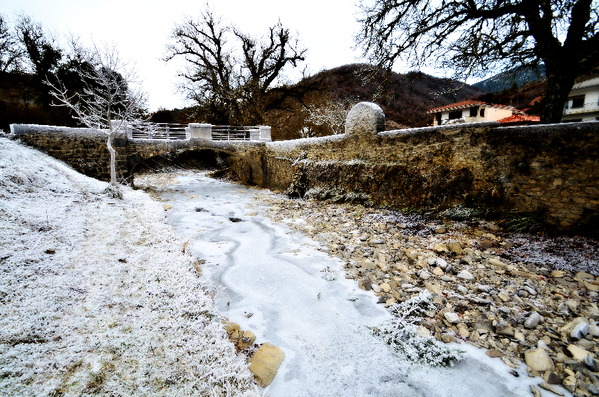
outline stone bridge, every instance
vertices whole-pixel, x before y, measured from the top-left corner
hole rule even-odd
[[[228,165],[242,180],[299,197],[382,206],[399,209],[442,211],[469,209],[481,214],[531,214],[564,231],[599,234],[599,122],[504,127],[495,122],[461,124],[384,132],[384,115],[378,106],[362,102],[354,107],[346,119],[346,134],[328,137],[272,142],[217,142],[202,138],[174,141],[134,140],[121,133],[115,140],[119,177],[124,178],[132,176],[139,165],[158,156],[174,156],[182,153],[199,158],[219,153],[226,157]],[[109,175],[106,135],[93,131],[52,127],[11,125],[12,136],[70,164],[84,174],[107,180]]]
[[[188,139],[133,139],[130,131],[115,134],[112,143],[116,153],[116,171],[118,180],[125,180],[133,176],[138,166],[149,159],[166,154],[173,156],[185,152],[194,152],[199,155],[207,152],[220,153],[238,160],[233,163],[247,165],[244,174],[244,181],[263,186],[262,166],[252,158],[258,147],[263,147],[266,141],[270,141],[269,130],[267,138],[258,138],[247,141],[215,141],[210,138],[210,124],[190,124],[190,133]],[[11,134],[19,140],[69,164],[78,171],[86,175],[103,180],[110,180],[110,155],[106,146],[108,134],[99,131],[85,128],[75,128],[35,125],[11,125]]]

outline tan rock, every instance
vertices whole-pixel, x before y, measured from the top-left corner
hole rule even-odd
[[[567,349],[572,355],[574,359],[582,363],[585,359],[590,353],[590,352],[584,349],[572,344],[570,344],[567,348]]]
[[[488,258],[488,263],[496,267],[503,268],[507,267],[507,264],[506,264],[499,260],[494,258],[490,258],[489,260]]]
[[[536,386],[531,384],[530,387],[532,393],[534,397],[542,397],[542,395],[541,393]]]
[[[466,324],[464,323],[459,323],[457,326],[458,332],[461,336],[467,339],[470,337],[470,333]]]
[[[446,244],[440,243],[439,243],[435,245],[433,249],[436,253],[448,253],[449,251],[449,250]]]
[[[503,355],[504,354],[500,351],[495,349],[491,349],[486,352],[486,353],[489,357],[496,358],[502,357]]]
[[[552,277],[557,278],[561,278],[565,276],[564,272],[556,270],[555,270],[551,272]]]
[[[239,324],[233,322],[223,321],[222,322],[227,333],[230,336],[234,333],[239,331],[241,329],[240,328]]]
[[[386,283],[381,283],[379,287],[383,292],[388,293],[392,290],[391,289],[390,285]]]
[[[432,273],[436,276],[440,277],[444,275],[445,274],[443,270],[439,267],[435,267],[432,271]]]
[[[449,240],[449,241],[446,245],[448,249],[458,255],[462,255],[463,251],[463,250],[459,243],[456,242],[452,240]]]
[[[584,280],[583,283],[586,288],[590,291],[599,291],[599,283],[595,281],[590,281]]]
[[[590,280],[594,281],[595,279],[595,277],[591,274],[581,271],[575,274],[574,279],[579,280]]]
[[[377,265],[370,261],[363,261],[359,263],[359,265],[360,267],[367,270],[372,270],[376,269]]]
[[[440,226],[436,226],[434,231],[435,231],[436,234],[441,234],[446,233],[446,229],[445,225],[438,225]]]
[[[427,337],[431,336],[431,334],[430,330],[423,326],[419,326],[418,328],[417,326],[416,332],[419,336],[423,337]]]
[[[246,349],[252,345],[255,341],[256,337],[251,331],[247,330],[246,330],[242,335],[237,344],[237,347],[242,350]]]
[[[503,292],[499,292],[497,296],[504,302],[512,301],[511,300],[511,298],[506,292],[502,291]]]
[[[542,349],[532,349],[525,352],[525,361],[528,367],[538,372],[553,371],[555,368],[554,364],[546,350]]]
[[[430,291],[431,293],[440,295],[442,294],[442,290],[440,284],[437,282],[425,282],[424,284],[426,289]]]
[[[164,204],[163,207],[164,210],[166,211],[173,208],[174,207],[170,204]]]
[[[569,376],[565,378],[562,384],[562,386],[572,393],[576,391],[577,382],[576,377],[575,375],[569,375]]]
[[[267,387],[273,381],[279,367],[283,360],[285,355],[281,349],[269,343],[264,343],[256,352],[250,361],[249,369],[253,374],[258,383],[263,387]]]

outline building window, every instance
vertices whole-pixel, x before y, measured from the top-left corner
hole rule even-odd
[[[461,110],[459,111],[450,112],[449,115],[449,120],[458,119],[462,117],[462,111]]]
[[[481,108],[480,111],[480,117],[485,117],[485,108]]]
[[[470,110],[470,117],[477,117],[478,113],[478,107],[471,107]]]
[[[567,104],[567,108],[580,108],[584,107],[584,103],[585,97],[584,95],[580,96],[577,96],[568,98]]]

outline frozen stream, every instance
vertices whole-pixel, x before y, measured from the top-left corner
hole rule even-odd
[[[514,377],[500,360],[487,357],[483,351],[461,345],[469,354],[453,368],[425,368],[412,365],[398,358],[388,346],[372,335],[367,325],[376,325],[389,317],[383,305],[377,305],[374,294],[360,290],[355,281],[344,278],[341,261],[319,251],[317,243],[289,228],[286,223],[273,223],[262,215],[266,204],[255,198],[273,193],[214,180],[199,174],[177,176],[178,183],[169,187],[173,190],[161,196],[174,206],[167,212],[169,221],[188,242],[194,256],[205,259],[203,274],[219,288],[216,300],[221,314],[257,336],[257,343],[269,342],[284,350],[285,359],[268,391],[273,397],[310,396],[532,396],[528,384],[541,382],[528,377],[523,369],[519,369],[520,378]],[[326,282],[321,271],[328,266],[339,271],[338,279]]]

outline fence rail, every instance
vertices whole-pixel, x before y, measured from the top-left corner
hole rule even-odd
[[[259,127],[255,126],[235,126],[222,125],[218,126],[212,126],[212,140],[219,141],[250,141],[252,137],[251,136],[251,130],[259,130]]]
[[[271,141],[271,127],[267,126],[240,126],[218,125],[202,124],[194,123],[190,124],[168,123],[159,123],[141,122],[127,125],[126,130],[128,138],[133,139],[174,140],[197,139],[204,139],[216,141]]]
[[[171,123],[140,123],[127,126],[128,134],[130,131],[130,136],[135,139],[161,139],[168,140],[187,139],[187,124]]]

